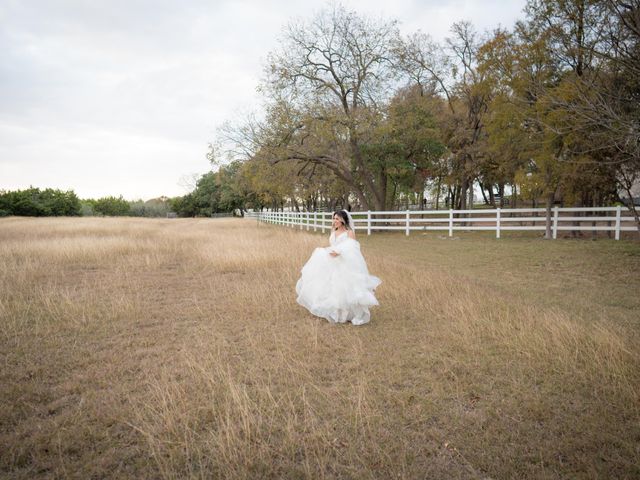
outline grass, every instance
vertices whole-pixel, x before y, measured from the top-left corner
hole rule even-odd
[[[243,220],[39,219],[0,219],[0,476],[13,479],[70,477],[97,478],[632,478],[640,477],[640,276],[640,243],[624,241],[542,240],[521,235],[497,240],[481,234],[460,234],[455,240],[433,235],[376,234],[359,238],[371,272],[383,279],[369,326],[331,325],[310,315],[295,303],[294,286],[301,268],[313,249],[327,241],[325,236]]]

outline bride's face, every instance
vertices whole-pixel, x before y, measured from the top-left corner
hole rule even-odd
[[[340,227],[343,224],[342,219],[340,219],[338,215],[334,215],[333,218],[333,228],[336,229]]]

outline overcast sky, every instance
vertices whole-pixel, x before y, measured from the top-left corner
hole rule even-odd
[[[187,179],[212,169],[206,158],[207,144],[214,140],[216,128],[224,121],[236,119],[239,113],[258,109],[261,102],[256,90],[267,54],[277,46],[278,38],[287,22],[293,18],[308,18],[328,4],[324,1],[247,0],[241,1],[201,0],[0,0],[0,189],[12,190],[30,187],[72,189],[82,198],[122,195],[128,199],[183,195],[189,189]],[[344,0],[341,5],[365,15],[398,19],[403,35],[420,30],[442,41],[454,21],[471,20],[480,31],[501,25],[510,28],[521,13],[525,0]]]

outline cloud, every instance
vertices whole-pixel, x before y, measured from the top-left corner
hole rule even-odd
[[[215,127],[241,111],[259,108],[260,100],[256,92],[267,53],[277,47],[278,37],[291,17],[307,18],[328,4],[323,1],[300,2],[243,0],[235,1],[114,1],[104,2],[44,1],[6,1],[0,7],[0,189],[26,188],[30,185],[73,189],[84,197],[122,194],[128,198],[183,194],[179,178],[195,172],[204,173],[209,167],[205,157],[207,143],[213,140]],[[399,0],[395,2],[352,0],[343,4],[363,14],[400,18],[404,34],[420,29],[442,40],[452,22],[463,17],[475,20],[481,29],[512,21],[518,10],[512,2],[449,1],[445,2]],[[490,11],[498,11],[502,20],[490,17]]]

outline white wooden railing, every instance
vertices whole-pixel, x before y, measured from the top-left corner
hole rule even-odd
[[[412,231],[448,231],[448,236],[453,236],[453,231],[472,231],[476,230],[495,231],[497,239],[503,231],[546,231],[546,208],[498,209],[402,211],[379,211],[351,212],[355,230],[365,231],[369,235],[374,231],[404,230],[407,236]],[[551,212],[551,228],[553,239],[557,238],[558,231],[600,231],[615,232],[614,238],[619,241],[621,232],[639,231],[632,213],[625,207],[586,207],[564,208],[554,207]],[[323,232],[331,228],[333,212],[294,212],[270,211],[268,212],[248,212],[247,217],[263,222],[303,229]]]

